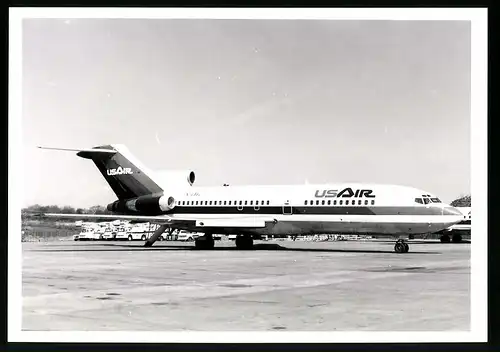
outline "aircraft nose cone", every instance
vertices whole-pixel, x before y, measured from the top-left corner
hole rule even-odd
[[[462,217],[463,215],[459,210],[451,206],[445,206],[443,209],[443,215],[449,215],[458,216]]]

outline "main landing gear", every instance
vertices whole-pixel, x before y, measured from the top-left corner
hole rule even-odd
[[[407,253],[409,250],[409,245],[402,239],[398,239],[394,247],[395,252],[398,253]]]
[[[204,236],[198,237],[195,241],[195,248],[201,250],[209,250],[214,248],[214,240],[212,234],[205,234]]]
[[[238,235],[236,238],[235,242],[237,249],[244,250],[249,250],[253,248],[253,240],[252,236],[248,235]]]

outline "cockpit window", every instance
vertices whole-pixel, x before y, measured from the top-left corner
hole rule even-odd
[[[424,204],[423,203],[421,198],[415,198],[415,202],[420,204]]]
[[[429,204],[430,202],[431,201],[427,198],[423,198],[424,204]]]
[[[430,198],[431,202],[436,203],[441,203],[440,199],[438,198],[431,198],[431,200]]]

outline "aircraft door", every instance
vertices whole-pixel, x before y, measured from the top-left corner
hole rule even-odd
[[[292,213],[292,207],[290,205],[288,200],[286,201],[285,201],[283,205],[282,210],[283,215],[291,215]]]

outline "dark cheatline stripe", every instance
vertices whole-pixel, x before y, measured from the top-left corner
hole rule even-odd
[[[237,214],[270,215],[281,215],[285,213],[291,213],[295,215],[299,215],[303,214],[308,215],[442,215],[442,209],[433,207],[375,207],[377,206],[368,207],[362,206],[356,207],[342,206],[344,207],[312,206],[283,207],[281,206],[263,206],[255,208],[252,206],[245,206],[240,210],[235,206],[177,206],[172,210],[167,213],[174,214]]]

